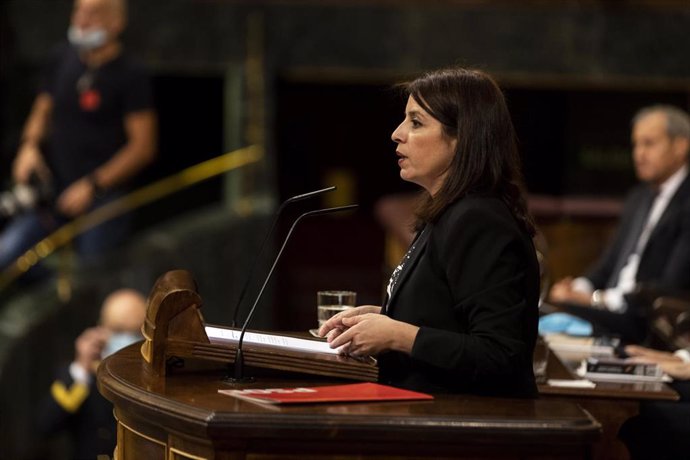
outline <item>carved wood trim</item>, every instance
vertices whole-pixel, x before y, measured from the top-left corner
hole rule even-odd
[[[210,343],[204,328],[203,316],[200,311],[202,300],[198,293],[196,284],[190,272],[183,270],[176,270],[165,273],[157,280],[152,289],[148,299],[146,319],[142,329],[145,340],[141,348],[141,353],[144,360],[144,365],[157,377],[163,377],[165,373],[167,343],[170,339],[200,343]]]

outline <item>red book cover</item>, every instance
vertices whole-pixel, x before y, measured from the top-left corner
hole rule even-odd
[[[433,400],[432,395],[402,389],[374,383],[358,383],[352,384],[312,387],[280,388],[233,390],[219,390],[220,393],[232,396],[252,402],[267,404],[288,404],[311,403],[342,402],[383,401],[422,400]]]

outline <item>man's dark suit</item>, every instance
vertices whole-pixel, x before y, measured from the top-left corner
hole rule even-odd
[[[690,290],[690,175],[680,186],[653,232],[641,258],[636,281],[651,284],[663,290],[675,291],[682,290]],[[632,459],[668,459],[687,458],[690,451],[690,381],[677,381],[672,384],[681,397],[680,402],[645,402],[641,405],[639,414],[626,421],[621,427],[619,435],[630,451]],[[626,203],[620,229],[609,251],[592,273],[592,282],[600,283],[607,269],[614,252],[622,239],[626,223],[634,211],[632,207],[644,191],[644,187],[638,187],[631,194]],[[640,315],[644,312],[633,312],[625,316]]]
[[[680,185],[652,232],[641,255],[636,280],[657,291],[671,293],[690,290],[690,175]],[[604,289],[611,286],[611,280],[616,281],[618,274],[619,260],[629,232],[634,226],[635,214],[652,192],[648,185],[639,185],[632,190],[626,200],[618,229],[606,251],[592,269],[586,276],[592,283],[595,289]],[[565,306],[566,311],[591,321],[596,329],[595,334],[619,334],[625,341],[639,343],[645,340],[648,329],[646,316],[648,306],[646,301],[638,303],[635,298],[628,297],[629,308],[622,314],[592,309],[587,307]]]
[[[435,224],[429,224],[414,243],[415,249],[403,269],[383,312],[391,317],[420,327],[410,356],[395,351],[379,355],[381,382],[427,392],[464,392],[478,394],[517,397],[535,397],[536,389],[532,368],[532,355],[537,333],[539,278],[538,262],[531,239],[520,227],[506,206],[498,198],[468,197],[451,205]]]
[[[651,234],[641,256],[636,279],[638,283],[652,283],[659,288],[673,290],[690,289],[690,175],[681,184]],[[650,191],[648,185],[639,185],[632,190],[626,199],[618,231],[607,250],[598,262],[586,276],[592,283],[596,289],[604,289],[612,276],[620,252],[632,223],[636,211]]]

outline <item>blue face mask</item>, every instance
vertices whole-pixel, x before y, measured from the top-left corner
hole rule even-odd
[[[123,332],[112,334],[106,343],[103,349],[102,354],[102,358],[105,358],[110,355],[129,345],[138,341],[143,338],[139,333],[135,332]]]
[[[101,47],[107,42],[107,34],[104,28],[99,28],[84,30],[75,26],[70,26],[68,30],[68,39],[71,44],[82,51],[90,51]]]

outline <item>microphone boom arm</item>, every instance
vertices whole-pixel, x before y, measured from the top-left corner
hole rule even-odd
[[[270,235],[272,234],[275,227],[282,212],[289,204],[310,198],[317,195],[335,190],[336,186],[331,186],[326,188],[313,191],[291,197],[284,201],[279,207],[271,224],[271,225],[262,242],[258,253],[249,272],[250,273],[241,289],[239,297],[234,309],[231,326],[235,327],[237,322],[237,318],[242,301],[243,301],[250,283],[254,276],[260,259]]]
[[[293,223],[288,232],[280,249],[277,254],[266,278],[258,294],[254,303],[249,312],[241,330],[236,353],[234,372],[234,378],[230,379],[233,383],[241,383],[247,381],[243,376],[243,370],[244,362],[242,350],[243,341],[245,333],[263,293],[268,283],[293,232],[297,225],[303,218],[332,213],[355,209],[359,205],[349,205],[315,210],[303,213]]]

